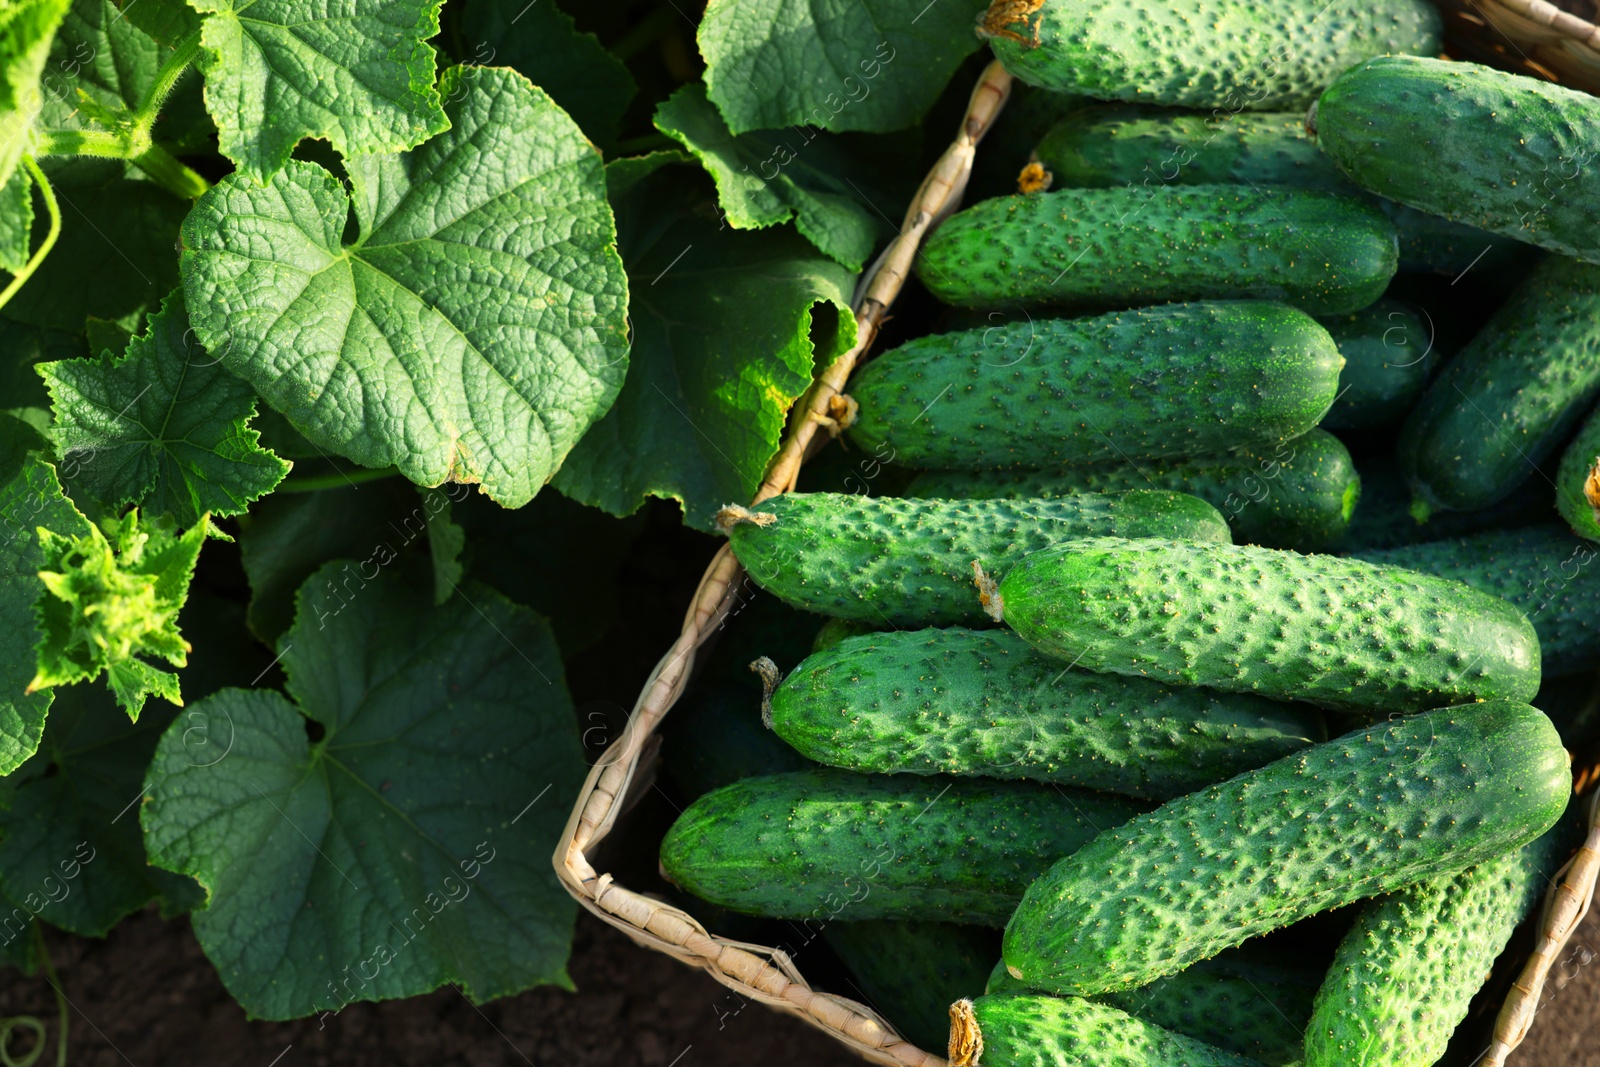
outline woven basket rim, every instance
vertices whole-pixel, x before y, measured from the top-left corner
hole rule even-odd
[[[1511,36],[1503,27],[1497,25],[1484,9],[1491,8],[1498,9],[1520,19],[1555,32],[1578,44],[1600,52],[1600,25],[1568,12],[1545,0],[1444,0],[1456,8],[1478,14],[1501,32]]]

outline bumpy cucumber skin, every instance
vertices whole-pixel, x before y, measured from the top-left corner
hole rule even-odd
[[[1600,198],[1592,174],[1600,138],[1600,101],[1589,94],[1474,64],[1410,56],[1386,56],[1368,60],[1341,74],[1322,94],[1309,121],[1322,148],[1357,183],[1388,198],[1458,221],[1593,262],[1600,262]]]
[[[1470,1002],[1519,924],[1540,900],[1574,840],[1574,821],[1563,817],[1556,826],[1522,849],[1483,862],[1463,872],[1429,879],[1368,903],[1341,944],[1316,1001],[1305,1039],[1305,1067],[1430,1067],[1441,1059],[1457,1025],[1466,1017]]]
[[[1053,862],[1089,841],[1100,829],[1120,824],[1145,807],[1132,800],[1023,783],[910,776],[873,776],[823,769],[742,780],[699,798],[680,815],[662,841],[660,859],[663,874],[683,889],[730,910],[776,918],[856,921],[882,918],[1003,925],[1028,883]]]
[[[853,378],[848,391],[860,406],[850,437],[867,452],[923,469],[1049,468],[1067,464],[1123,462],[1220,452],[1295,437],[1314,427],[1335,401],[1343,359],[1331,335],[1308,315],[1279,303],[1243,301],[1166,305],[1077,319],[1040,319],[919,338],[878,357]]]
[[[1063,663],[1035,652],[1014,633],[951,628],[894,632],[851,638],[802,662],[771,695],[773,730],[799,752],[820,763],[857,771],[1031,779],[1155,800],[1183,795],[1327,738],[1326,727],[1314,710],[1238,694],[1220,694],[1193,687],[1174,688],[1148,679],[1063,670]]]
[[[1046,500],[1008,501],[942,501],[868,497],[852,494],[790,493],[765,502],[759,511],[776,517],[770,524],[740,523],[729,534],[736,557],[760,586],[794,606],[879,627],[988,623],[973,588],[973,560],[1002,570],[1024,555],[1063,540],[1103,532],[1129,537],[1153,536],[1227,541],[1231,534],[1216,510],[1196,498],[1171,492],[1141,491]]]
[[[1243,949],[1227,951],[1137,989],[1109,992],[1090,998],[1161,1027],[1272,1067],[1291,1064],[1301,1059],[1304,1033],[1324,973],[1313,968],[1289,968],[1265,962]],[[984,993],[1028,992],[1027,986],[1012,977],[1001,960],[990,972]]]
[[[1408,305],[1384,298],[1365,309],[1319,320],[1333,338],[1345,362],[1340,377],[1340,392],[1321,425],[1334,430],[1356,430],[1388,425],[1403,418],[1422,393],[1435,364],[1431,332],[1426,322]]]
[[[1600,393],[1600,266],[1550,256],[1535,269],[1475,337],[1446,365],[1407,419],[1396,451],[1418,503],[1426,508],[1470,511],[1486,507],[1511,494],[1572,431]]]
[[[995,473],[931,471],[918,475],[904,490],[908,497],[973,499],[1054,497],[1083,492],[1110,492],[1148,487],[1187,493],[1211,503],[1225,517],[1236,542],[1309,552],[1344,538],[1364,489],[1346,445],[1324,430],[1316,429],[1290,441],[1226,454],[1185,459],[1069,468],[1057,471],[1026,471]]]
[[[938,922],[901,922],[882,920],[859,922],[832,922],[823,928],[822,937],[851,971],[862,993],[908,1039],[922,1049],[935,1050],[945,1048],[949,1029],[948,1005],[955,1000],[982,994],[990,960],[999,946],[995,929]]]
[[[1028,993],[1003,993],[977,997],[970,1003],[982,1041],[982,1055],[976,1059],[954,1057],[951,1063],[987,1067],[1258,1067],[1256,1062],[1168,1030],[1107,1005],[1079,998],[1060,998]]]
[[[1305,108],[1339,72],[1367,57],[1389,53],[1437,54],[1441,47],[1441,24],[1436,10],[1419,0],[1378,0],[1341,9],[1339,19],[1328,18],[1319,0],[1188,0],[1182,4],[1142,3],[1132,6],[1116,0],[1047,0],[1036,14],[1008,28],[1025,41],[993,36],[990,46],[1009,72],[1027,84],[1104,99],[1231,111]],[[1038,46],[1030,40],[1036,25]]]
[[[1563,454],[1557,475],[1557,506],[1562,516],[1578,534],[1592,541],[1600,541],[1600,408],[1587,419]]]
[[[1600,664],[1600,583],[1590,571],[1600,547],[1554,524],[1519,529],[1492,531],[1472,536],[1378,551],[1353,553],[1357,558],[1455,580],[1492,595],[1499,596],[1523,612],[1539,636],[1543,674],[1554,677]]]
[[[1063,994],[1086,995],[1137,987],[1256,936],[1329,908],[1469,867],[1525,845],[1557,823],[1571,791],[1569,760],[1554,727],[1541,711],[1512,701],[1491,701],[1421,714],[1358,730],[1203,791],[1180,798],[1099,837],[1032,883],[1005,931],[1003,958],[1024,983]]]
[[[1353,554],[1475,534],[1494,529],[1515,529],[1549,521],[1551,504],[1549,486],[1543,479],[1530,479],[1504,499],[1489,507],[1466,512],[1434,511],[1420,523],[1411,511],[1412,500],[1410,488],[1397,466],[1388,462],[1374,462],[1361,465],[1361,497],[1345,534],[1325,547],[1327,551]]]
[[[1307,556],[1249,546],[1209,546],[1194,542],[1100,538],[1069,542],[1022,559],[998,583],[1005,622],[1037,649],[1090,670],[1149,676],[1163,681],[1362,710],[1411,712],[1448,703],[1499,698],[1527,701],[1536,693],[1541,675],[1537,634],[1520,610],[1500,599],[1444,578],[1332,556]]]
[[[952,216],[927,239],[917,261],[917,275],[936,297],[949,305],[986,308],[1057,303],[1131,304],[1214,299],[1278,299],[1313,314],[1330,314],[1362,308],[1380,297],[1398,267],[1397,231],[1381,210],[1362,199],[1308,190],[1218,184],[1151,188],[1073,189],[984,200]]]

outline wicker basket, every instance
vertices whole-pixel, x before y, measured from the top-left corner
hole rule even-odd
[[[870,1007],[845,997],[812,989],[783,950],[720,938],[683,910],[622,886],[592,865],[591,856],[627,807],[648,786],[658,745],[655,731],[688,684],[697,653],[739,604],[742,571],[725,543],[710,564],[689,607],[680,636],[653,671],[623,733],[589,772],[553,858],[559,879],[581,905],[640,944],[704,970],[740,996],[810,1021],[870,1062],[915,1067],[946,1067],[943,1055],[915,1047]],[[910,270],[920,241],[935,224],[959,205],[978,143],[1001,110],[1011,89],[1010,75],[992,62],[978,81],[958,135],[920,187],[899,234],[865,276],[856,305],[858,343],[828,367],[797,405],[784,443],[753,503],[792,490],[803,461],[834,434],[844,413],[843,388],[858,361],[869,348]],[[1600,29],[1539,0],[1439,0],[1447,15],[1453,53],[1600,91]],[[1588,809],[1590,832],[1584,845],[1558,877],[1548,896],[1533,951],[1496,1019],[1492,1046],[1474,1067],[1499,1067],[1526,1034],[1540,1005],[1545,980],[1588,908],[1600,869],[1600,768],[1585,768],[1580,779],[1595,795]]]

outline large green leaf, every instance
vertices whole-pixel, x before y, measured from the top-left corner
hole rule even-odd
[[[0,415],[0,775],[10,774],[37,750],[52,697],[50,691],[28,691],[36,670],[36,648],[42,636],[34,608],[46,590],[38,574],[46,562],[37,531],[41,526],[64,536],[87,535],[92,528],[64,495],[53,468],[40,454],[46,443],[28,426],[10,416]]]
[[[837,131],[885,132],[912,125],[934,101],[962,60],[979,47],[974,25],[987,0],[721,0],[710,0],[697,37],[707,64],[705,79],[709,94],[735,133],[804,124]]]
[[[850,172],[849,157],[826,140],[828,135],[787,130],[733,135],[706,97],[704,87],[697,83],[683,87],[658,107],[654,120],[656,127],[684,145],[713,176],[728,223],[737,229],[763,228],[794,219],[799,232],[830,257],[856,272],[864,265],[880,232],[880,217],[860,202],[845,175]]]
[[[240,514],[250,502],[271,491],[289,470],[289,464],[259,446],[257,433],[247,425],[255,413],[256,397],[249,385],[223,368],[192,339],[181,291],[174,293],[150,321],[145,334],[132,340],[125,355],[51,363],[39,368],[50,389],[56,421],[50,435],[64,464],[71,464],[67,487],[76,497],[80,490],[113,507],[140,503],[147,516],[165,516],[181,526],[191,526],[206,512],[223,516]]]
[[[288,161],[296,145],[305,138],[325,138],[345,159],[412,148],[449,126],[435,87],[435,55],[426,41],[438,32],[441,0],[191,0],[191,6],[203,14],[200,68],[205,77],[207,108],[219,127],[221,151],[257,181],[266,181]]]
[[[389,571],[337,588],[338,563],[312,576],[299,598],[296,624],[279,643],[292,701],[273,690],[225,690],[191,707],[217,733],[233,731],[230,755],[209,766],[197,766],[183,745],[181,718],[162,739],[148,777],[149,799],[141,813],[152,862],[199,878],[209,900],[192,918],[199,941],[234,996],[252,1016],[282,1019],[365,1000],[412,996],[452,982],[480,1002],[549,981],[570,987],[564,966],[576,907],[554,878],[549,859],[583,764],[559,659],[544,619],[472,584],[441,607]],[[319,724],[321,740],[308,741],[307,720]]]
[[[144,309],[153,309],[178,283],[177,245],[180,225],[190,205],[119,160],[82,157],[50,157],[41,162],[61,204],[62,230],[56,247],[5,307],[4,316],[29,324],[82,333],[87,316],[116,321]],[[36,248],[44,239],[47,221],[41,212],[34,222],[33,244]]]
[[[39,83],[50,51],[52,38],[68,8],[69,0],[11,0],[0,7],[0,186],[8,181],[29,146],[33,124],[45,99]]]
[[[621,118],[638,89],[626,66],[603,47],[593,35],[576,31],[572,17],[551,2],[529,3],[525,0],[469,0],[460,18],[460,35],[466,63],[509,66],[546,91],[592,140],[605,145],[615,138]]]
[[[788,408],[812,380],[814,362],[827,361],[854,341],[855,321],[849,310],[853,277],[789,230],[738,233],[724,225],[705,176],[673,164],[639,179],[632,164],[619,172],[634,180],[617,203],[619,235],[630,277],[634,342],[627,382],[617,403],[573,451],[554,482],[563,493],[616,515],[633,513],[649,494],[679,500],[689,524],[707,531],[719,506],[749,500],[780,442]]]
[[[86,936],[104,936],[120,919],[160,897],[168,913],[183,911],[196,901],[193,881],[148,865],[136,814],[144,775],[158,739],[177,714],[177,709],[163,703],[135,725],[122,715],[104,690],[77,685],[61,691],[53,707],[39,752],[15,777],[22,778],[0,820],[0,892],[11,905],[61,928]]]
[[[477,481],[491,498],[510,507],[525,503],[542,487],[580,436],[613,402],[626,370],[626,285],[598,154],[545,93],[509,69],[453,68],[443,78],[452,128],[409,154],[355,159],[349,166],[361,236],[353,246],[342,243],[351,200],[333,176],[312,164],[292,162],[263,189],[238,176],[225,179],[199,200],[184,226],[183,271],[191,316],[201,340],[312,441],[372,467],[394,465],[419,485]]]

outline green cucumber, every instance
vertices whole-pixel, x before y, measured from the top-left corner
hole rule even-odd
[[[1435,365],[1431,328],[1413,309],[1396,301],[1382,299],[1365,309],[1319,320],[1334,339],[1344,360],[1339,394],[1321,424],[1333,430],[1369,429],[1401,421],[1420,396]]]
[[[1170,687],[1154,680],[1068,670],[1009,632],[929,629],[857,636],[804,660],[771,694],[771,722],[778,735],[805,756],[824,764],[859,771],[1031,779],[1157,800],[1183,795],[1325,739],[1326,728],[1315,710],[1240,694],[1221,694],[1194,687]]]
[[[1080,998],[1060,998],[1028,993],[1000,993],[955,1002],[950,1008],[951,1025],[948,1046],[950,1067],[1260,1067],[1253,1061],[1173,1032],[1109,1006]]]
[[[736,911],[775,918],[854,921],[887,918],[1003,926],[1027,885],[1053,862],[1084,845],[1102,829],[1122,823],[1144,808],[1132,800],[1032,784],[968,779],[862,775],[828,769],[744,779],[697,799],[679,816],[665,836],[660,849],[661,870],[673,883],[705,900]]]
[[[1554,256],[1545,259],[1431,384],[1406,421],[1396,452],[1413,491],[1419,516],[1436,509],[1477,510],[1507,497],[1569,436],[1600,393],[1600,266]]]
[[[1411,489],[1396,464],[1379,460],[1360,465],[1361,495],[1346,533],[1327,546],[1326,550],[1349,553],[1389,548],[1468,535],[1494,529],[1514,529],[1549,521],[1551,505],[1549,485],[1542,479],[1530,479],[1504,499],[1485,508],[1462,512],[1450,511],[1431,512],[1420,522],[1412,511]]]
[[[1086,494],[1055,500],[997,501],[946,501],[867,497],[850,494],[791,493],[763,502],[759,514],[733,509],[723,512],[735,556],[758,584],[793,606],[883,627],[987,623],[972,587],[973,561],[1002,568],[1030,552],[1093,532],[1203,540],[1228,540],[1228,527],[1214,508],[1196,498],[1170,492],[1142,491],[1117,494]]]
[[[1303,111],[1199,114],[1195,112],[1106,104],[1075,111],[1046,133],[1034,152],[1039,163],[1050,173],[1054,188],[1136,186],[1146,190],[1166,184],[1234,183],[1257,186],[1282,185],[1367,197],[1305,133]],[[1436,272],[1457,275],[1472,265],[1492,266],[1504,263],[1525,246],[1512,239],[1461,224],[1379,197],[1372,198],[1397,228],[1400,272]]]
[[[1587,420],[1563,453],[1557,475],[1557,505],[1562,516],[1579,535],[1594,541],[1600,541],[1600,408]]]
[[[1380,297],[1398,267],[1397,231],[1383,212],[1363,199],[1309,190],[1210,184],[1153,188],[1073,189],[984,200],[947,219],[925,242],[917,260],[917,274],[933,295],[945,303],[969,308],[1080,302],[1119,305],[1207,299],[1261,299],[1285,301],[1315,315],[1361,309]]]
[[[955,1000],[982,994],[990,960],[998,950],[998,938],[995,929],[939,922],[905,922],[878,920],[832,922],[823,928],[822,937],[851,971],[859,990],[911,1042],[924,1049],[942,1049],[947,1042],[949,1027],[948,1005]]]
[[[995,473],[932,471],[917,476],[905,489],[906,496],[972,499],[1054,497],[1083,492],[1109,492],[1148,487],[1187,493],[1209,502],[1223,514],[1236,542],[1309,551],[1343,538],[1364,490],[1347,447],[1330,433],[1316,429],[1291,441],[1219,455],[1173,460],[1069,468],[1057,471],[1026,471]]]
[[[1305,1067],[1428,1067],[1440,1061],[1458,1024],[1467,1016],[1469,1004],[1518,925],[1539,902],[1577,837],[1575,820],[1567,816],[1530,844],[1457,873],[1428,879],[1367,903],[1341,944],[1317,998],[1305,1039]]]
[[[1232,111],[1303,108],[1341,71],[1367,57],[1389,53],[1437,54],[1441,48],[1441,22],[1432,6],[1419,0],[1378,0],[1342,6],[1331,18],[1324,0],[1187,0],[1182,4],[1109,0],[1043,0],[1042,4],[994,0],[980,30],[1006,69],[1026,84],[1099,98]]]
[[[1461,870],[1527,844],[1554,825],[1566,807],[1572,784],[1568,757],[1549,718],[1535,708],[1511,701],[1490,701],[1414,715],[1356,731],[1162,806],[1096,838],[1031,884],[1004,933],[1003,957],[1014,978],[1068,996],[1139,987],[1253,937],[1333,907]]]
[[[1469,63],[1408,56],[1386,56],[1362,62],[1343,73],[1324,91],[1306,121],[1322,148],[1356,183],[1383,196],[1441,216],[1585,260],[1600,262],[1600,192],[1590,172],[1600,150],[1600,100],[1587,93]]]
[[[1492,531],[1466,537],[1354,554],[1356,558],[1451,579],[1506,600],[1524,613],[1539,636],[1543,674],[1552,676],[1576,672],[1600,663],[1600,582],[1595,581],[1589,567],[1600,553],[1600,546],[1573,535],[1558,524]]]
[[[1039,319],[919,338],[877,357],[852,379],[848,389],[860,409],[849,435],[864,451],[921,469],[1038,468],[1188,456],[1276,442],[1302,434],[1316,425],[1337,396],[1342,359],[1332,336],[1309,315],[1278,303],[1243,301],[1166,305],[1077,319]]]
[[[1139,988],[1105,993],[1089,998],[1166,1029],[1275,1067],[1301,1059],[1303,1036],[1324,972],[1312,967],[1286,967],[1267,960],[1247,947],[1229,950]],[[983,992],[1029,992],[1026,986],[1011,976],[1002,960],[993,967]]]
[[[1501,698],[1528,700],[1541,681],[1538,636],[1521,611],[1501,599],[1446,579],[1334,556],[1309,556],[1248,546],[1220,546],[1189,542],[1099,538],[1068,542],[1021,559],[998,584],[981,580],[987,609],[1037,649],[1090,670],[1147,676],[1168,682],[1362,710],[1412,712],[1450,702]]]

